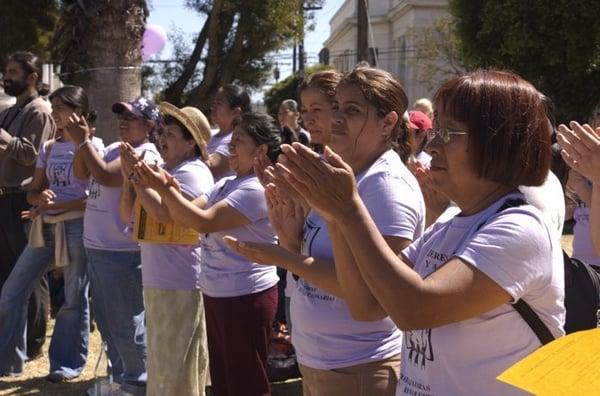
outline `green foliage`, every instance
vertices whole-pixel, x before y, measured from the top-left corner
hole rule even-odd
[[[531,82],[555,102],[559,122],[573,118],[585,121],[594,107],[600,100],[600,17],[600,3],[596,0],[580,0],[576,2],[569,0],[531,0],[527,1],[511,0],[450,0],[451,9],[457,20],[457,31],[461,41],[461,50],[472,67],[512,69]]]
[[[52,37],[54,29],[59,13],[59,7],[58,0],[4,0],[0,2],[0,13],[2,22],[0,24],[0,60],[4,61],[10,53],[17,51],[30,51],[44,59],[48,59],[49,55],[48,47]]]
[[[204,110],[208,108],[211,99],[219,86],[233,82],[252,88],[258,88],[265,84],[273,66],[272,58],[268,54],[285,48],[300,37],[304,23],[310,25],[311,13],[301,13],[299,0],[186,0],[186,6],[207,17],[196,39],[193,49],[181,44],[183,36],[175,34],[173,42],[179,45],[180,50],[175,52],[176,60],[175,65],[165,65],[155,68],[167,86],[164,92],[164,98],[177,105],[187,104],[197,106]],[[311,6],[321,4],[322,0],[311,1]]]
[[[280,103],[284,100],[289,99],[293,99],[299,102],[297,89],[300,82],[300,77],[298,74],[294,74],[275,84],[265,93],[264,98],[265,105],[267,108],[268,113],[273,115],[277,114]],[[331,69],[330,66],[318,64],[307,68],[305,71],[306,76],[319,71]]]

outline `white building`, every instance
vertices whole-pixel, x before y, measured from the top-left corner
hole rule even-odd
[[[417,82],[416,71],[418,64],[415,60],[414,32],[421,28],[431,27],[439,18],[450,18],[447,0],[368,0],[368,12],[371,26],[368,39],[370,50],[369,64],[374,65],[377,56],[377,66],[394,74],[402,82],[411,103],[422,97],[431,97],[432,93],[428,87]],[[343,72],[350,70],[356,64],[357,26],[356,2],[361,0],[346,0],[330,21],[330,37],[323,43],[329,54],[329,64]],[[442,81],[437,81],[432,85],[436,85]]]

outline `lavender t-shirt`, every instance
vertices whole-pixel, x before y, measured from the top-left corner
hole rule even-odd
[[[227,247],[222,238],[226,235],[232,236],[241,241],[269,243],[276,244],[276,238],[269,222],[263,187],[254,175],[242,177],[229,177],[219,180],[208,195],[205,208],[210,208],[221,200],[246,217],[251,223],[241,227],[201,235],[202,251],[202,268],[200,276],[200,287],[203,293],[212,297],[233,297],[255,293],[268,289],[277,283],[279,279],[275,267],[256,264],[240,256]]]
[[[299,363],[313,368],[331,370],[381,360],[400,353],[402,335],[389,317],[379,321],[357,321],[353,319],[345,301],[326,292],[302,278],[298,278],[291,296],[292,337]],[[425,210],[423,198],[416,180],[394,151],[387,151],[366,170],[357,176],[357,185],[359,193],[380,232],[386,236],[394,236],[414,240],[422,234],[424,226]],[[305,223],[302,250],[304,254],[333,263],[333,253],[329,234],[324,220],[314,212],[310,212]]]
[[[125,232],[126,226],[120,218],[119,206],[122,187],[101,186],[92,176],[90,181],[89,192],[84,219],[84,230],[83,239],[85,248],[120,251],[136,251],[140,249],[138,243],[132,240],[131,235]],[[145,161],[149,163],[162,163],[162,159],[153,143],[143,143],[135,148],[136,153],[143,156]],[[109,163],[120,157],[120,142],[116,142],[104,148],[103,158],[105,162]]]
[[[230,132],[224,135],[213,135],[207,146],[207,150],[209,154],[217,153],[228,159],[230,156],[229,147],[232,137],[232,133]],[[217,179],[219,180],[225,177],[234,175],[233,171],[229,170]]]
[[[73,161],[75,154],[76,146],[73,142],[64,140],[56,141],[46,141],[42,146],[36,162],[36,168],[44,169],[49,183],[49,189],[53,191],[56,195],[55,202],[63,202],[86,198],[87,194],[87,188],[89,183],[88,179],[79,179],[74,176],[73,169]],[[54,210],[47,212],[51,214],[61,212],[65,210]],[[50,153],[46,150],[51,145]]]
[[[590,233],[589,210],[584,204],[580,204],[575,209],[573,215],[575,222],[573,230],[573,241],[572,245],[573,251],[572,256],[588,264],[593,265],[600,266],[600,258],[596,253],[592,242]]]
[[[188,245],[141,243],[142,280],[144,287],[173,290],[199,290],[200,274],[200,262],[201,256],[200,241],[195,245]],[[214,184],[213,177],[207,165],[199,159],[194,159],[180,164],[170,172],[180,184],[183,193],[192,200],[209,192]]]

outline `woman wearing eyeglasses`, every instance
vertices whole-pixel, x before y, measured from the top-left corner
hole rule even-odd
[[[74,170],[76,175],[91,175],[88,198],[84,218],[83,240],[88,260],[88,273],[90,280],[90,291],[96,321],[102,336],[108,347],[108,356],[111,361],[113,378],[126,390],[135,394],[144,393],[146,378],[146,339],[142,290],[140,247],[125,231],[127,225],[120,219],[119,210],[122,181],[120,142],[116,142],[106,147],[103,153],[97,153],[89,147],[89,129],[85,120],[76,120],[67,127],[78,146]],[[111,108],[118,118],[119,131],[122,142],[129,143],[144,160],[154,164],[163,162],[154,144],[148,139],[158,125],[159,117],[158,109],[153,102],[142,97],[129,102],[115,103]]]
[[[360,275],[377,301],[400,329],[404,330],[401,372],[396,394],[461,395],[520,395],[525,393],[496,379],[503,371],[540,347],[541,341],[511,304],[521,299],[527,303],[541,320],[552,338],[564,335],[564,275],[560,243],[545,223],[541,212],[524,202],[524,196],[517,191],[520,185],[536,186],[544,183],[550,164],[550,125],[543,95],[528,82],[510,72],[479,71],[451,79],[439,88],[434,99],[436,112],[427,150],[431,156],[431,176],[439,189],[457,204],[462,212],[447,222],[435,224],[398,255],[386,243],[358,193],[352,167],[335,154],[327,151],[325,161],[298,144],[286,152],[284,160],[289,171],[287,177],[296,192],[304,197],[311,207],[323,215],[329,227],[338,227],[356,265],[344,267]],[[231,245],[242,254],[254,250],[266,250],[259,246],[231,241]],[[344,254],[339,245],[334,245],[334,255]]]

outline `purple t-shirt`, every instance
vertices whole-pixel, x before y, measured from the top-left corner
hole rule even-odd
[[[63,202],[86,198],[89,179],[79,179],[74,176],[73,169],[73,161],[75,154],[76,146],[73,142],[64,140],[56,141],[52,140],[44,143],[37,158],[36,168],[44,169],[48,180],[49,187],[56,195],[55,202]],[[54,210],[47,212],[51,214],[59,213],[65,210]],[[47,149],[51,145],[50,153],[48,154]],[[97,149],[99,147],[93,146]]]
[[[200,274],[200,264],[201,254],[200,241],[195,245],[188,245],[141,243],[142,280],[144,287],[172,290],[199,290]],[[170,172],[180,184],[183,193],[192,200],[209,192],[214,184],[213,177],[207,165],[199,159],[193,159],[180,164]]]
[[[207,150],[209,154],[217,153],[228,159],[230,156],[229,147],[232,137],[232,131],[224,135],[213,135],[207,146]],[[225,177],[234,175],[233,171],[230,170],[227,172],[218,179],[219,180]]]
[[[374,361],[382,360],[400,353],[402,336],[400,332],[389,317],[378,321],[357,321],[353,319],[345,300],[334,296],[320,289],[303,278],[299,278],[291,295],[292,337],[299,363],[314,368],[327,370],[353,366]],[[414,240],[422,234],[424,226],[425,210],[423,198],[417,181],[401,161],[397,154],[390,150],[381,155],[368,169],[357,176],[358,191],[379,230],[383,235],[400,237]],[[329,234],[325,221],[312,210],[306,220],[303,234],[302,253],[334,264],[333,253]]]
[[[219,180],[208,195],[205,208],[209,208],[221,200],[244,216],[251,222],[245,226],[201,235],[202,251],[202,270],[200,276],[200,287],[203,293],[212,297],[233,297],[257,293],[271,287],[279,281],[275,267],[256,264],[240,256],[227,247],[222,238],[226,235],[232,236],[241,241],[269,243],[276,244],[276,238],[268,220],[268,215],[264,193],[264,189],[255,175],[240,177],[229,177]]]
[[[122,188],[100,185],[92,176],[89,186],[89,192],[84,219],[84,231],[83,238],[85,247],[103,250],[126,251],[136,251],[140,249],[138,243],[131,239],[131,235],[126,233],[126,224],[121,221],[119,209],[121,192]],[[153,143],[143,143],[135,148],[136,153],[144,156],[144,160],[149,163],[162,163],[162,159]],[[103,160],[108,163],[120,157],[120,142],[115,142],[104,149]]]

